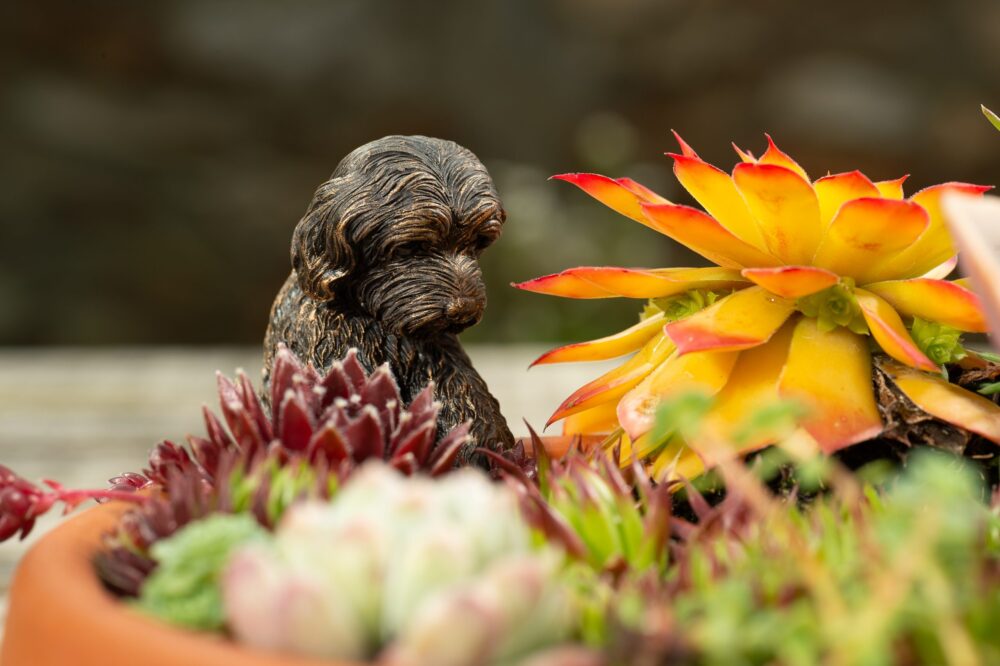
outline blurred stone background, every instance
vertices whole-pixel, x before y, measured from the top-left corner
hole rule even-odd
[[[287,272],[289,235],[315,189],[349,149],[386,133],[420,133],[451,138],[474,150],[493,172],[511,216],[504,238],[484,259],[491,303],[484,324],[467,333],[469,342],[553,341],[609,333],[634,317],[635,303],[564,302],[511,290],[507,283],[581,264],[674,265],[697,261],[669,241],[618,217],[565,184],[545,181],[551,173],[588,170],[631,176],[683,202],[663,151],[675,149],[668,130],[675,127],[707,159],[729,168],[735,161],[729,141],[759,152],[767,130],[814,175],[859,167],[878,180],[911,173],[910,188],[948,180],[1000,183],[1000,140],[979,114],[979,103],[1000,108],[1000,2],[989,0],[801,3],[758,0],[499,0],[425,3],[402,0],[160,0],[156,2],[26,1],[3,2],[0,53],[0,345],[259,344],[271,300]]]

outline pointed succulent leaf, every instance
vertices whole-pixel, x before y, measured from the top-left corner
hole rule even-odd
[[[813,187],[816,192],[820,207],[822,229],[826,230],[840,208],[849,201],[860,198],[881,196],[878,187],[859,171],[855,170],[851,172],[829,175],[818,179],[813,183]]]
[[[545,364],[589,360],[601,360],[623,355],[635,351],[644,345],[661,330],[664,320],[663,312],[646,317],[635,325],[619,333],[596,340],[568,345],[547,352],[532,362],[531,366]]]
[[[810,263],[821,238],[819,203],[810,183],[798,173],[778,164],[743,163],[736,166],[733,172],[733,181],[745,200],[752,215],[757,219],[770,254],[780,259],[780,263],[802,265]],[[776,265],[756,263],[755,266]]]
[[[644,202],[654,202],[664,203],[668,201],[644,187],[636,187],[637,183],[628,179],[613,179],[599,174],[581,173],[569,173],[552,176],[552,179],[571,183],[616,212],[643,224],[647,224],[639,206]]]
[[[285,448],[291,451],[300,452],[306,451],[313,436],[314,426],[310,413],[301,396],[290,389],[286,394],[281,404],[281,415],[279,436]]]
[[[741,239],[715,219],[701,211],[687,206],[672,204],[643,204],[642,209],[648,220],[649,226],[720,266],[732,268],[741,268],[747,266],[777,266],[782,262],[774,256]]]
[[[425,459],[436,434],[437,424],[433,421],[426,421],[402,438],[396,438],[395,450],[391,452],[390,461],[405,455],[413,455],[419,460]]]
[[[332,364],[329,371],[322,379],[319,385],[323,391],[321,402],[321,407],[326,408],[330,406],[335,400],[340,399],[347,400],[354,391],[352,381],[344,370],[343,363],[338,361]]]
[[[356,348],[350,348],[342,363],[342,367],[345,374],[351,384],[352,394],[359,394],[367,378],[367,374],[358,357],[359,353]]]
[[[309,442],[307,449],[310,460],[324,460],[334,465],[350,457],[350,448],[338,429],[328,422],[316,431]]]
[[[389,410],[396,411],[400,401],[400,395],[398,387],[387,364],[383,364],[372,373],[364,384],[359,394],[363,403],[373,405],[380,413],[384,422],[394,420],[395,414],[390,417]]]
[[[835,328],[825,332],[813,318],[801,318],[795,326],[788,353],[788,357],[778,383],[778,390],[781,397],[798,401],[807,409],[808,416],[803,425],[827,453],[876,436],[884,429],[872,388],[871,354],[864,338],[844,328]],[[829,368],[828,372],[817,373],[817,368]]]
[[[764,153],[758,161],[761,164],[771,164],[783,167],[796,173],[808,182],[810,179],[804,169],[792,158],[778,147],[770,135],[765,133],[768,146]]]
[[[872,335],[882,349],[890,356],[912,367],[931,372],[939,372],[938,366],[928,358],[914,341],[905,327],[899,315],[888,302],[873,293],[858,288],[855,295]]]
[[[674,173],[682,185],[704,208],[707,212],[729,231],[741,240],[759,249],[766,247],[760,228],[734,184],[730,175],[692,155],[684,154],[680,155],[667,153],[674,161]]]
[[[220,373],[217,373],[218,388],[222,412],[232,434],[238,445],[246,450],[253,451],[259,450],[267,445],[256,423],[248,413],[244,406],[234,383]]]
[[[408,411],[412,417],[408,425],[409,429],[419,427],[424,421],[436,419],[438,413],[441,405],[434,400],[434,383],[430,382],[423,390],[421,390],[408,407]]]
[[[666,326],[665,330],[682,354],[700,351],[730,351],[750,348],[765,343],[793,312],[795,307],[794,302],[774,295],[761,287],[755,286],[734,293],[718,301],[704,310]]]
[[[771,268],[749,268],[742,271],[743,275],[758,285],[763,287],[773,294],[784,298],[795,299],[810,295],[832,286],[838,282],[839,278],[835,273],[820,268],[809,266],[783,266]]]
[[[210,478],[214,478],[217,471],[220,457],[223,451],[218,448],[212,440],[197,436],[189,435],[187,437],[188,447],[192,456],[202,471]]]
[[[991,124],[998,130],[1000,130],[1000,116],[999,116],[984,105],[981,105],[981,109],[984,115]]]
[[[244,370],[237,370],[237,391],[250,419],[256,426],[262,438],[267,442],[274,438],[271,422],[265,414],[259,398]]]
[[[380,424],[378,411],[374,406],[366,405],[361,409],[360,415],[343,429],[343,433],[349,445],[355,461],[359,462],[371,458],[382,458],[385,448],[384,434]]]
[[[292,379],[297,374],[301,374],[303,368],[295,355],[282,343],[278,347],[272,367],[270,377],[270,403],[272,411],[272,419],[276,424],[279,420],[279,411],[281,402],[287,391],[293,387]]]
[[[1000,406],[984,396],[975,394],[947,381],[938,375],[919,372],[900,363],[888,361],[880,365],[900,390],[921,409],[939,419],[980,435],[993,442],[1000,444]]]
[[[234,442],[213,412],[205,405],[202,405],[202,412],[206,430],[208,437],[219,450],[230,450],[236,447]],[[275,402],[275,406],[279,403]]]
[[[468,429],[470,424],[466,423],[457,427],[436,449],[431,456],[430,461],[431,465],[430,470],[430,476],[438,476],[449,471],[454,467],[455,461],[461,448],[469,441]]]

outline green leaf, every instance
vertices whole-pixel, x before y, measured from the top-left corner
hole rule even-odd
[[[797,309],[808,317],[816,318],[818,328],[824,332],[829,332],[838,327],[845,327],[859,334],[868,334],[868,329],[862,313],[854,295],[854,281],[849,278],[844,278],[837,284],[814,294],[799,298],[796,302]]]
[[[219,630],[225,625],[218,577],[236,548],[254,539],[264,538],[266,532],[249,513],[235,514],[215,514],[186,526],[170,537],[154,544],[150,552],[157,563],[157,569],[146,579],[136,604],[139,609],[172,624],[202,630]]]
[[[985,395],[993,395],[1000,394],[1000,382],[996,382],[983,385],[978,390],[979,393]]]
[[[701,289],[696,289],[672,296],[652,299],[648,301],[640,317],[643,320],[661,312],[665,314],[665,321],[669,323],[689,316],[708,307],[717,301],[720,294],[713,291]]]
[[[994,127],[998,130],[1000,130],[1000,116],[993,112],[984,105],[981,105],[981,110],[985,116]]]
[[[915,342],[924,354],[936,364],[941,365],[958,361],[965,357],[967,353],[962,344],[961,336],[962,332],[957,329],[935,322],[928,321],[915,317],[911,329],[911,334]]]
[[[982,351],[977,351],[976,354],[982,358],[990,362],[995,363],[1000,363],[1000,354],[990,352]]]

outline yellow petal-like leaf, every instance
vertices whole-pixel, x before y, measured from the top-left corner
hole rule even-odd
[[[963,331],[974,332],[985,332],[987,328],[979,298],[969,290],[953,282],[918,278],[919,279],[880,282],[866,285],[865,289],[885,299],[897,312],[906,317],[916,317],[945,324]]]
[[[750,268],[742,270],[742,275],[772,293],[784,298],[795,299],[812,294],[832,286],[838,282],[839,278],[835,273],[824,269],[810,266],[784,266],[771,268]]]
[[[740,286],[745,286],[748,280],[742,276],[739,270],[714,266],[696,268],[665,268],[647,269],[659,276],[672,281],[692,285],[688,289],[701,288],[722,288]]]
[[[630,178],[624,177],[619,177],[616,182],[630,191],[638,197],[642,202],[651,203],[668,203],[668,200],[641,184]]]
[[[742,352],[733,369],[726,385],[718,394],[702,425],[701,431],[691,445],[698,450],[703,440],[736,445],[740,451],[748,451],[773,443],[782,432],[755,432],[747,441],[737,442],[735,437],[749,415],[764,406],[775,403],[779,400],[778,383],[786,362],[796,318],[785,323],[779,331],[766,344]]]
[[[616,401],[640,382],[673,353],[676,348],[670,339],[663,334],[657,334],[638,352],[624,363],[585,385],[569,396],[557,409],[547,422],[546,426],[567,416],[588,410],[602,404]]]
[[[899,315],[887,301],[871,292],[861,289],[856,289],[855,296],[873,337],[886,354],[912,367],[931,372],[939,372],[939,367],[921,351],[907,331]]]
[[[813,186],[819,201],[821,221],[821,228],[826,229],[842,205],[853,199],[877,197],[881,196],[876,186],[865,176],[859,170],[845,173],[826,176],[815,181]]]
[[[898,200],[903,198],[904,194],[903,185],[909,176],[908,174],[893,180],[881,181],[874,183],[879,192],[880,196],[887,199],[894,199]]]
[[[887,259],[915,242],[927,228],[929,223],[927,213],[918,205],[908,201],[900,201],[877,198],[854,199],[844,204],[831,222],[816,253],[813,263],[841,275],[854,277],[860,285],[872,281],[882,272],[882,267]]]
[[[617,413],[617,402],[610,401],[584,411],[573,414],[565,418],[563,425],[563,435],[586,435],[609,434],[618,428]]]
[[[982,195],[990,187],[953,182],[929,187],[922,190],[913,195],[910,200],[926,210],[930,221],[926,230],[915,242],[885,263],[870,279],[874,281],[919,277],[951,258],[956,252],[946,225],[941,205],[942,197],[950,193],[964,194],[976,196]]]
[[[756,163],[758,161],[750,151],[741,149],[735,142],[730,143],[737,154],[741,161],[745,163]]]
[[[941,376],[918,372],[898,363],[887,362],[881,366],[889,375],[900,390],[921,409],[934,417],[973,432],[1000,445],[1000,407],[990,400],[946,381]]]
[[[810,183],[798,174],[784,167],[771,164],[742,163],[736,166],[733,173],[734,183],[746,202],[751,213],[757,220],[769,252],[786,264],[809,265],[820,240],[820,214],[818,200]]]
[[[690,145],[685,141],[682,138],[676,130],[670,130],[678,143],[683,156],[698,159],[698,155]]]
[[[730,175],[694,156],[667,154],[674,159],[674,172],[679,182],[704,208],[714,219],[740,239],[759,249],[766,248],[764,240],[756,220],[751,214],[744,200],[737,190]]]
[[[536,293],[581,299],[593,299],[619,297],[645,299],[672,295],[698,288],[725,288],[746,282],[738,271],[711,267],[703,269],[634,269],[614,267],[578,267],[511,286]]]
[[[794,310],[794,302],[774,295],[761,287],[752,287],[736,292],[720,300],[711,306],[685,318],[667,325],[665,330],[677,345],[680,354],[709,350],[730,351],[750,348],[767,342]]]
[[[619,333],[592,341],[569,344],[547,352],[533,362],[531,366],[547,364],[611,359],[635,351],[640,348],[661,331],[664,324],[664,314],[660,313],[642,320],[637,324]]]
[[[694,391],[713,395],[725,385],[739,352],[700,352],[682,355],[675,353],[626,394],[618,404],[618,421],[633,441],[650,430],[654,425],[656,408],[664,400]]]
[[[764,134],[768,142],[768,147],[765,152],[757,162],[761,164],[771,164],[783,167],[792,171],[799,175],[807,182],[810,180],[808,175],[803,168],[788,155],[779,149],[769,134]]]
[[[779,393],[782,397],[799,401],[809,412],[802,425],[826,452],[832,452],[858,442],[873,438],[882,432],[883,426],[873,393],[871,355],[865,338],[844,328],[837,328],[829,332],[820,331],[814,318],[799,318],[794,330],[786,363],[779,380]]]
[[[701,211],[690,207],[671,204],[643,204],[642,208],[648,220],[648,225],[682,244],[720,266],[740,268],[746,266],[772,266],[780,263],[776,258],[740,239],[713,218]]]
[[[701,475],[706,470],[706,464],[694,449],[686,445],[681,437],[673,437],[657,455],[649,470],[650,477],[658,483],[665,483],[677,480],[691,480]],[[643,442],[636,442],[636,447],[641,447]],[[677,485],[678,490],[684,486]]]
[[[583,173],[571,173],[552,176],[552,179],[571,183],[613,210],[642,224],[646,224],[645,217],[641,214],[640,203],[668,203],[666,199],[626,178],[614,179],[599,174]]]
[[[922,275],[920,277],[928,279],[945,279],[954,271],[958,264],[958,256],[954,255],[946,261]]]

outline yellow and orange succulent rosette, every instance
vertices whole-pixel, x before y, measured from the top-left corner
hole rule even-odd
[[[857,170],[811,180],[802,167],[769,140],[760,159],[736,147],[740,161],[729,174],[705,162],[678,136],[681,152],[673,155],[675,177],[705,210],[675,204],[630,179],[580,173],[554,176],[573,184],[617,212],[679,242],[717,265],[704,268],[659,268],[579,267],[514,285],[528,291],[577,299],[621,298],[652,299],[639,324],[603,339],[567,345],[544,354],[534,364],[610,359],[635,352],[623,364],[577,390],[553,413],[550,423],[563,419],[566,434],[624,433],[625,451],[643,457],[655,452],[654,465],[691,475],[704,468],[697,441],[651,442],[656,408],[661,402],[694,390],[715,396],[701,432],[715,441],[732,440],[733,430],[754,407],[782,399],[799,400],[808,413],[800,427],[827,453],[879,436],[884,429],[873,387],[873,352],[880,350],[893,359],[882,366],[897,388],[925,412],[1000,444],[1000,408],[993,401],[949,383],[911,334],[915,322],[961,332],[985,332],[986,326],[980,301],[963,280],[945,280],[956,264],[955,250],[942,217],[941,197],[950,191],[981,195],[988,187],[959,183],[936,184],[904,199],[903,178],[875,183]],[[772,443],[765,432],[739,446],[750,450]]]

